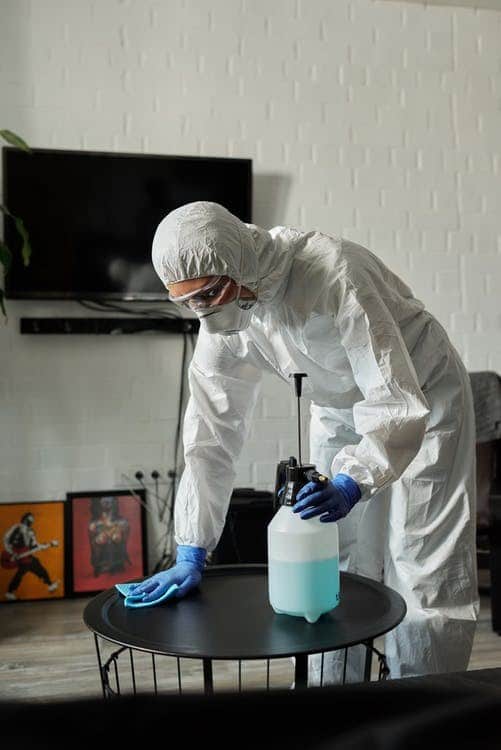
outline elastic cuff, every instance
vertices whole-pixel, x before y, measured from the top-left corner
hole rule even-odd
[[[345,493],[352,507],[361,498],[361,491],[359,486],[350,476],[340,473],[334,477],[333,483],[335,486]]]
[[[177,548],[176,562],[189,562],[195,565],[200,572],[203,571],[207,553],[205,549],[200,547],[187,545],[179,545]]]

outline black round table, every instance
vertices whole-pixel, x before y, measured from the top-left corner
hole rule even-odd
[[[341,573],[340,604],[312,625],[302,618],[275,614],[268,601],[267,565],[222,565],[207,568],[201,587],[182,599],[169,601],[158,606],[133,609],[124,607],[124,599],[115,588],[101,592],[88,603],[84,611],[84,623],[94,633],[104,696],[109,692],[108,665],[102,663],[97,636],[127,649],[134,649],[155,654],[203,660],[204,691],[213,692],[212,660],[267,660],[288,657],[295,657],[295,687],[307,686],[308,655],[345,649],[356,644],[364,644],[367,650],[364,679],[370,680],[374,639],[396,627],[406,614],[406,604],[398,593],[382,584],[355,574]]]

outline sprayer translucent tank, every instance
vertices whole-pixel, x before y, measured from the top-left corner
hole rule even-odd
[[[303,617],[310,623],[315,622],[320,616],[336,607],[339,602],[340,579],[339,574],[339,548],[337,523],[321,523],[318,517],[306,520],[293,513],[291,507],[282,505],[268,526],[268,570],[269,602],[276,613]]]

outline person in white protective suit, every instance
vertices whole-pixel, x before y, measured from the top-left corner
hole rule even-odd
[[[234,465],[239,456],[249,429],[263,371],[271,371],[288,383],[293,372],[307,372],[302,391],[311,400],[310,461],[332,478],[329,490],[321,493],[307,486],[301,500],[301,517],[319,516],[323,522],[339,521],[341,568],[382,581],[403,595],[408,608],[404,621],[386,636],[385,649],[392,678],[467,669],[478,611],[475,541],[475,449],[474,416],[468,374],[443,328],[413,295],[410,289],[369,250],[345,239],[283,227],[268,230],[242,222],[217,203],[195,202],[172,211],[160,222],[153,240],[152,261],[172,300],[189,305],[201,319],[200,332],[189,371],[190,395],[184,422],[185,467],[177,495],[175,513],[177,564],[136,585],[130,601],[151,605],[171,595],[180,597],[200,582],[206,554],[214,549],[222,532],[235,477]],[[350,649],[347,679],[355,682],[363,676],[363,646]],[[323,669],[324,683],[338,680],[339,666],[336,653],[327,655]],[[310,684],[319,679],[320,656],[310,657]]]

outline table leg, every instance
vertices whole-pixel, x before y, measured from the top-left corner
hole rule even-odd
[[[373,639],[372,639],[365,642],[366,648],[366,654],[364,672],[364,681],[369,682],[371,679],[372,655]]]
[[[308,679],[308,655],[295,655],[295,675],[294,679],[295,683],[295,688],[306,688]]]
[[[97,634],[94,634],[94,638],[97,657],[102,690],[103,694],[103,698],[107,697],[105,686],[105,675],[103,671],[103,667],[101,657],[98,640]]]
[[[213,676],[212,663],[211,659],[203,659],[203,668],[204,690],[205,694],[213,694]]]

